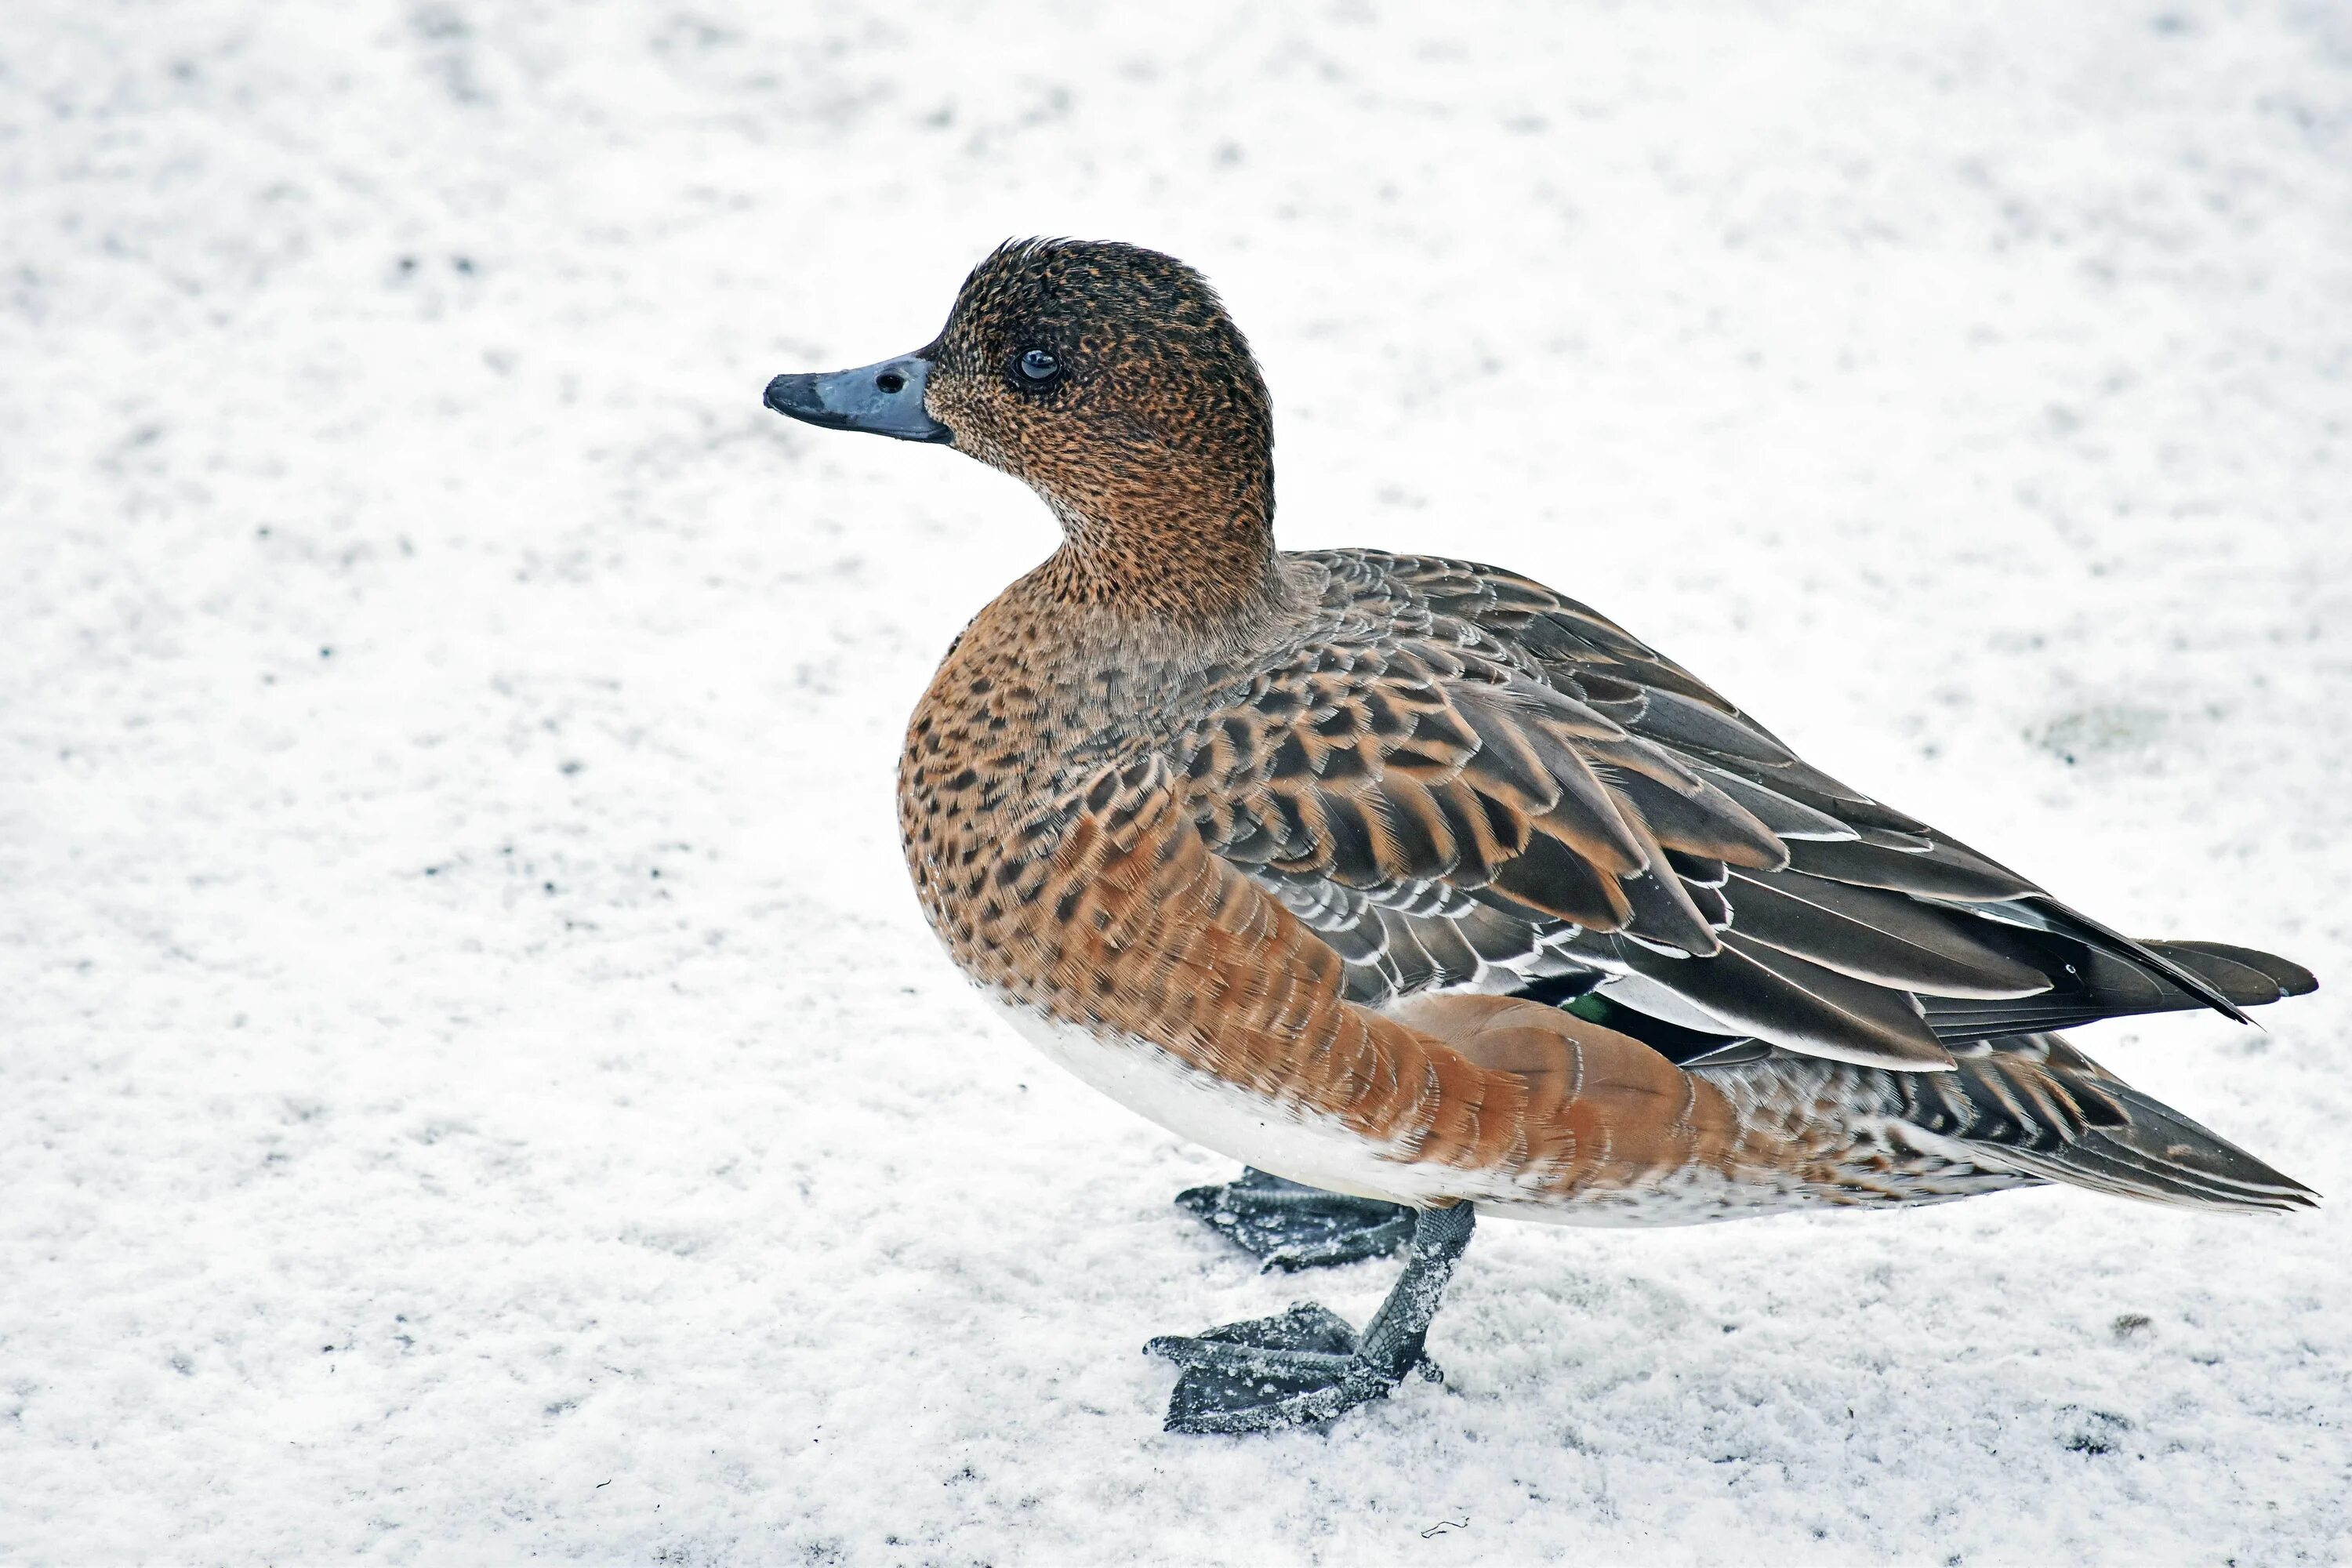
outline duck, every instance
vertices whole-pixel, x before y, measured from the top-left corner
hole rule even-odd
[[[979,612],[950,645],[908,722],[897,780],[903,855],[928,925],[992,1010],[1075,1076],[1169,1131],[1244,1164],[1237,1180],[1183,1192],[1178,1203],[1271,1268],[1315,1268],[1404,1253],[1396,1283],[1361,1331],[1318,1304],[1146,1344],[1178,1368],[1164,1426],[1195,1435],[1314,1426],[1435,1371],[1427,1335],[1478,1217],[1633,1227],[1935,1203],[2049,1184],[2210,1212],[2297,1210],[2317,1194],[2092,1060],[2061,1032],[2104,1017],[2206,1008],[2229,1016],[2315,988],[2303,966],[2240,945],[2127,938],[1981,853],[1814,768],[1729,700],[1599,612],[1525,575],[1464,560],[1363,549],[1276,549],[1271,398],[1253,352],[1208,280],[1178,259],[1129,243],[1009,240],[973,267],[929,345],[859,369],[772,378],[764,405],[805,425],[948,447],[1026,483],[1059,521],[1061,544]]]

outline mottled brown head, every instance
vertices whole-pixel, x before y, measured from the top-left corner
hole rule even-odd
[[[1003,245],[969,275],[937,344],[926,407],[949,428],[958,447],[1029,483],[1068,520],[1126,510],[1124,492],[1139,487],[1164,497],[1173,484],[1191,491],[1181,501],[1248,515],[1262,527],[1270,517],[1272,427],[1267,393],[1247,344],[1204,279],[1171,257],[1118,243],[1029,241]]]
[[[1030,484],[1056,511],[1067,542],[1038,580],[1059,597],[1081,603],[1131,605],[1168,618],[1202,618],[1266,606],[1276,593],[1270,530],[1273,504],[1271,412],[1265,387],[1247,344],[1205,279],[1181,261],[1112,241],[1028,240],[1003,244],[968,276],[938,340],[912,355],[832,376],[780,376],[769,386],[769,405],[808,423],[945,442]]]

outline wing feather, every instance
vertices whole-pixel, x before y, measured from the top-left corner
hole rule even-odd
[[[1349,997],[1374,1005],[1442,990],[1523,990],[1561,1000],[1603,986],[1612,1004],[1678,1033],[1677,1051],[1705,1047],[1726,1060],[1773,1049],[1912,1072],[1948,1069],[1948,1049],[2120,1013],[2202,1005],[2231,1011],[2310,987],[2308,973],[2269,955],[2205,944],[2139,944],[2074,912],[2010,869],[1823,773],[1716,692],[1593,610],[1517,575],[1459,561],[1335,551],[1305,557],[1327,575],[1321,613],[1293,644],[1205,691],[1193,719],[1169,742],[1172,770],[1204,839],[1321,935],[1342,963]],[[2065,1108],[2021,1104],[2018,1115],[2052,1116]]]

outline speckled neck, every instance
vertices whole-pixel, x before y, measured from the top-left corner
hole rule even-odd
[[[1094,495],[1081,502],[1048,495],[1065,534],[1064,545],[1031,576],[1034,586],[1057,604],[1219,641],[1247,640],[1252,629],[1283,622],[1291,603],[1272,541],[1270,485],[1165,487],[1134,495]]]

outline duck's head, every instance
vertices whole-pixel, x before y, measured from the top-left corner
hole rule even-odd
[[[1272,433],[1268,394],[1247,344],[1204,278],[1172,257],[1119,243],[1035,240],[1003,244],[966,278],[940,334],[927,348],[852,371],[776,376],[765,392],[770,408],[812,425],[950,445],[1030,484],[1062,520],[1066,543],[1055,561],[1072,596],[1101,601],[1129,596],[1153,579],[1172,577],[1213,599],[1263,592],[1271,581]]]

